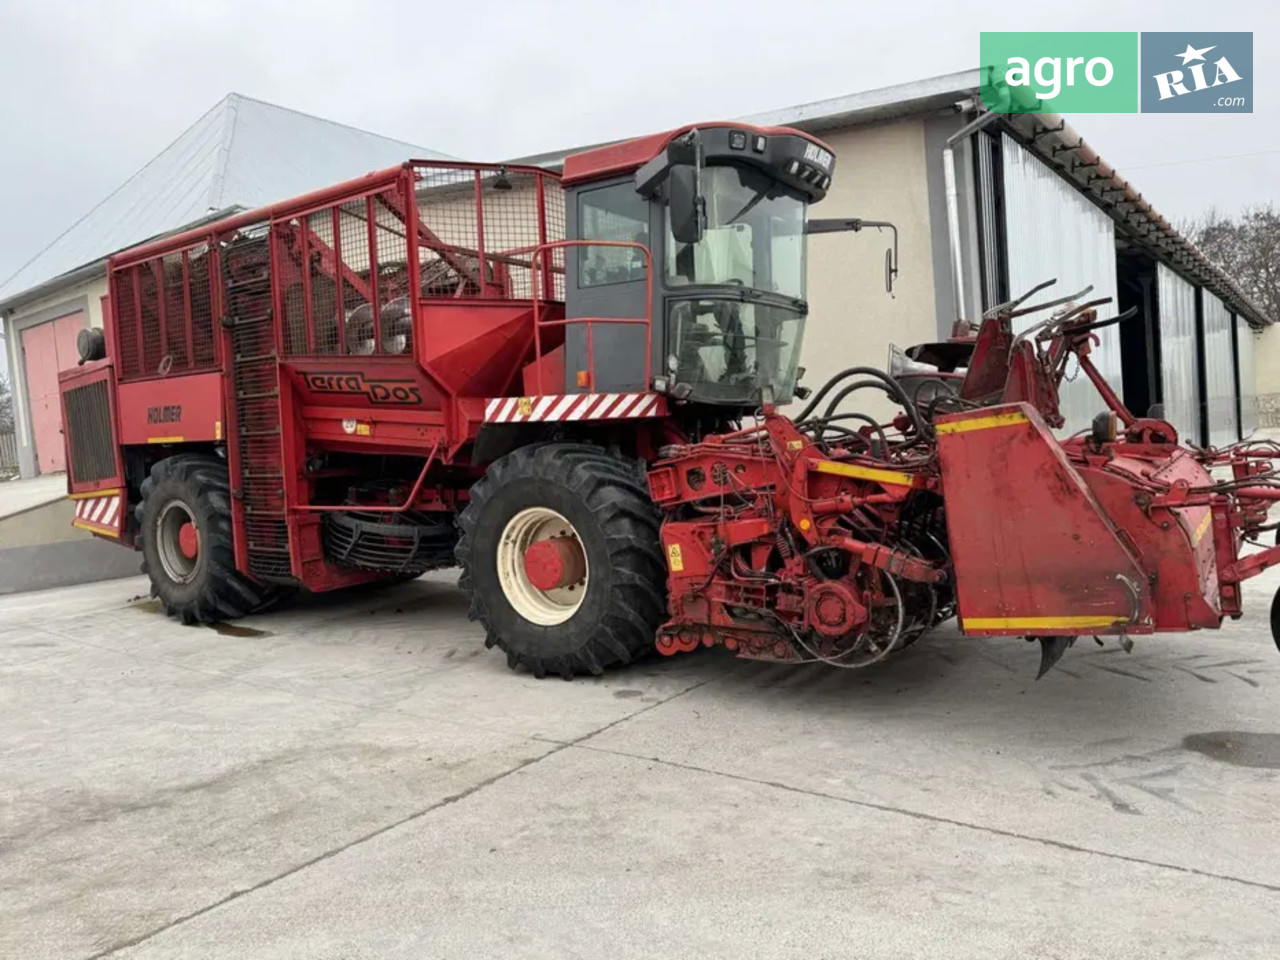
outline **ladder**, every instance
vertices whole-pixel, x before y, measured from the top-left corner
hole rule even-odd
[[[265,224],[260,231],[249,230],[223,248],[224,321],[230,333],[239,470],[238,485],[233,485],[233,494],[239,501],[244,520],[249,572],[263,581],[292,581],[283,466],[279,362],[273,313],[268,232]]]

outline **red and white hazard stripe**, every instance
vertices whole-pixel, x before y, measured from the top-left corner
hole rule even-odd
[[[99,528],[104,528],[114,531],[117,527],[121,506],[121,496],[117,491],[98,496],[83,497],[75,500],[75,520],[79,523]]]
[[[660,395],[653,393],[589,393],[570,395],[548,395],[533,397],[494,398],[486,402],[485,423],[510,423],[645,418],[665,415],[665,406]]]

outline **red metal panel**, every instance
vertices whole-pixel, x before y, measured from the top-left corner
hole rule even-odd
[[[20,334],[24,357],[24,371],[39,473],[57,473],[66,470],[58,374],[60,370],[73,367],[78,359],[76,341],[79,331],[85,328],[85,316],[82,311],[24,329]]]
[[[1087,485],[1068,460],[1038,413],[1027,404],[1010,404],[939,418],[936,425],[948,531],[954,563],[962,627],[967,635],[1037,635],[1152,631],[1146,578],[1136,558],[1122,542]]]
[[[133,383],[119,384],[118,390],[120,442],[124,445],[155,443],[206,442],[222,441],[224,434],[222,376],[217,370],[212,372]]]

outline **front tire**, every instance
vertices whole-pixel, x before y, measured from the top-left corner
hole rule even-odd
[[[142,499],[136,509],[144,560],[142,569],[151,579],[152,591],[170,615],[187,624],[217,622],[240,617],[261,609],[276,598],[276,591],[239,574],[235,566],[227,467],[221,459],[204,455],[179,455],[157,462],[141,486]]]
[[[462,570],[460,585],[470,595],[470,616],[486,629],[486,646],[502,648],[512,669],[526,667],[538,678],[554,673],[568,679],[577,674],[601,674],[605,669],[640,658],[653,650],[655,630],[665,616],[666,571],[658,537],[659,514],[646,489],[639,464],[583,444],[552,443],[518,449],[494,462],[471,490],[469,503],[459,518],[461,536],[455,553]],[[563,585],[538,587],[526,572],[523,556],[531,544],[552,539],[572,544]]]

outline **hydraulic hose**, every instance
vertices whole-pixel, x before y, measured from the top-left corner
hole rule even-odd
[[[823,439],[827,430],[840,431],[846,432],[862,438],[862,434],[853,432],[837,425],[834,421],[845,420],[856,420],[864,422],[873,429],[880,444],[880,450],[887,453],[889,446],[882,425],[869,415],[857,412],[849,412],[812,420],[805,424],[805,428],[817,428],[819,440]]]
[[[835,385],[848,377],[858,375],[871,376],[885,384],[886,392],[897,401],[907,413],[920,436],[928,436],[925,426],[915,405],[900,384],[886,373],[873,367],[855,366],[846,369],[831,377],[817,392],[805,407],[793,420],[797,423],[802,423],[809,417]]]

